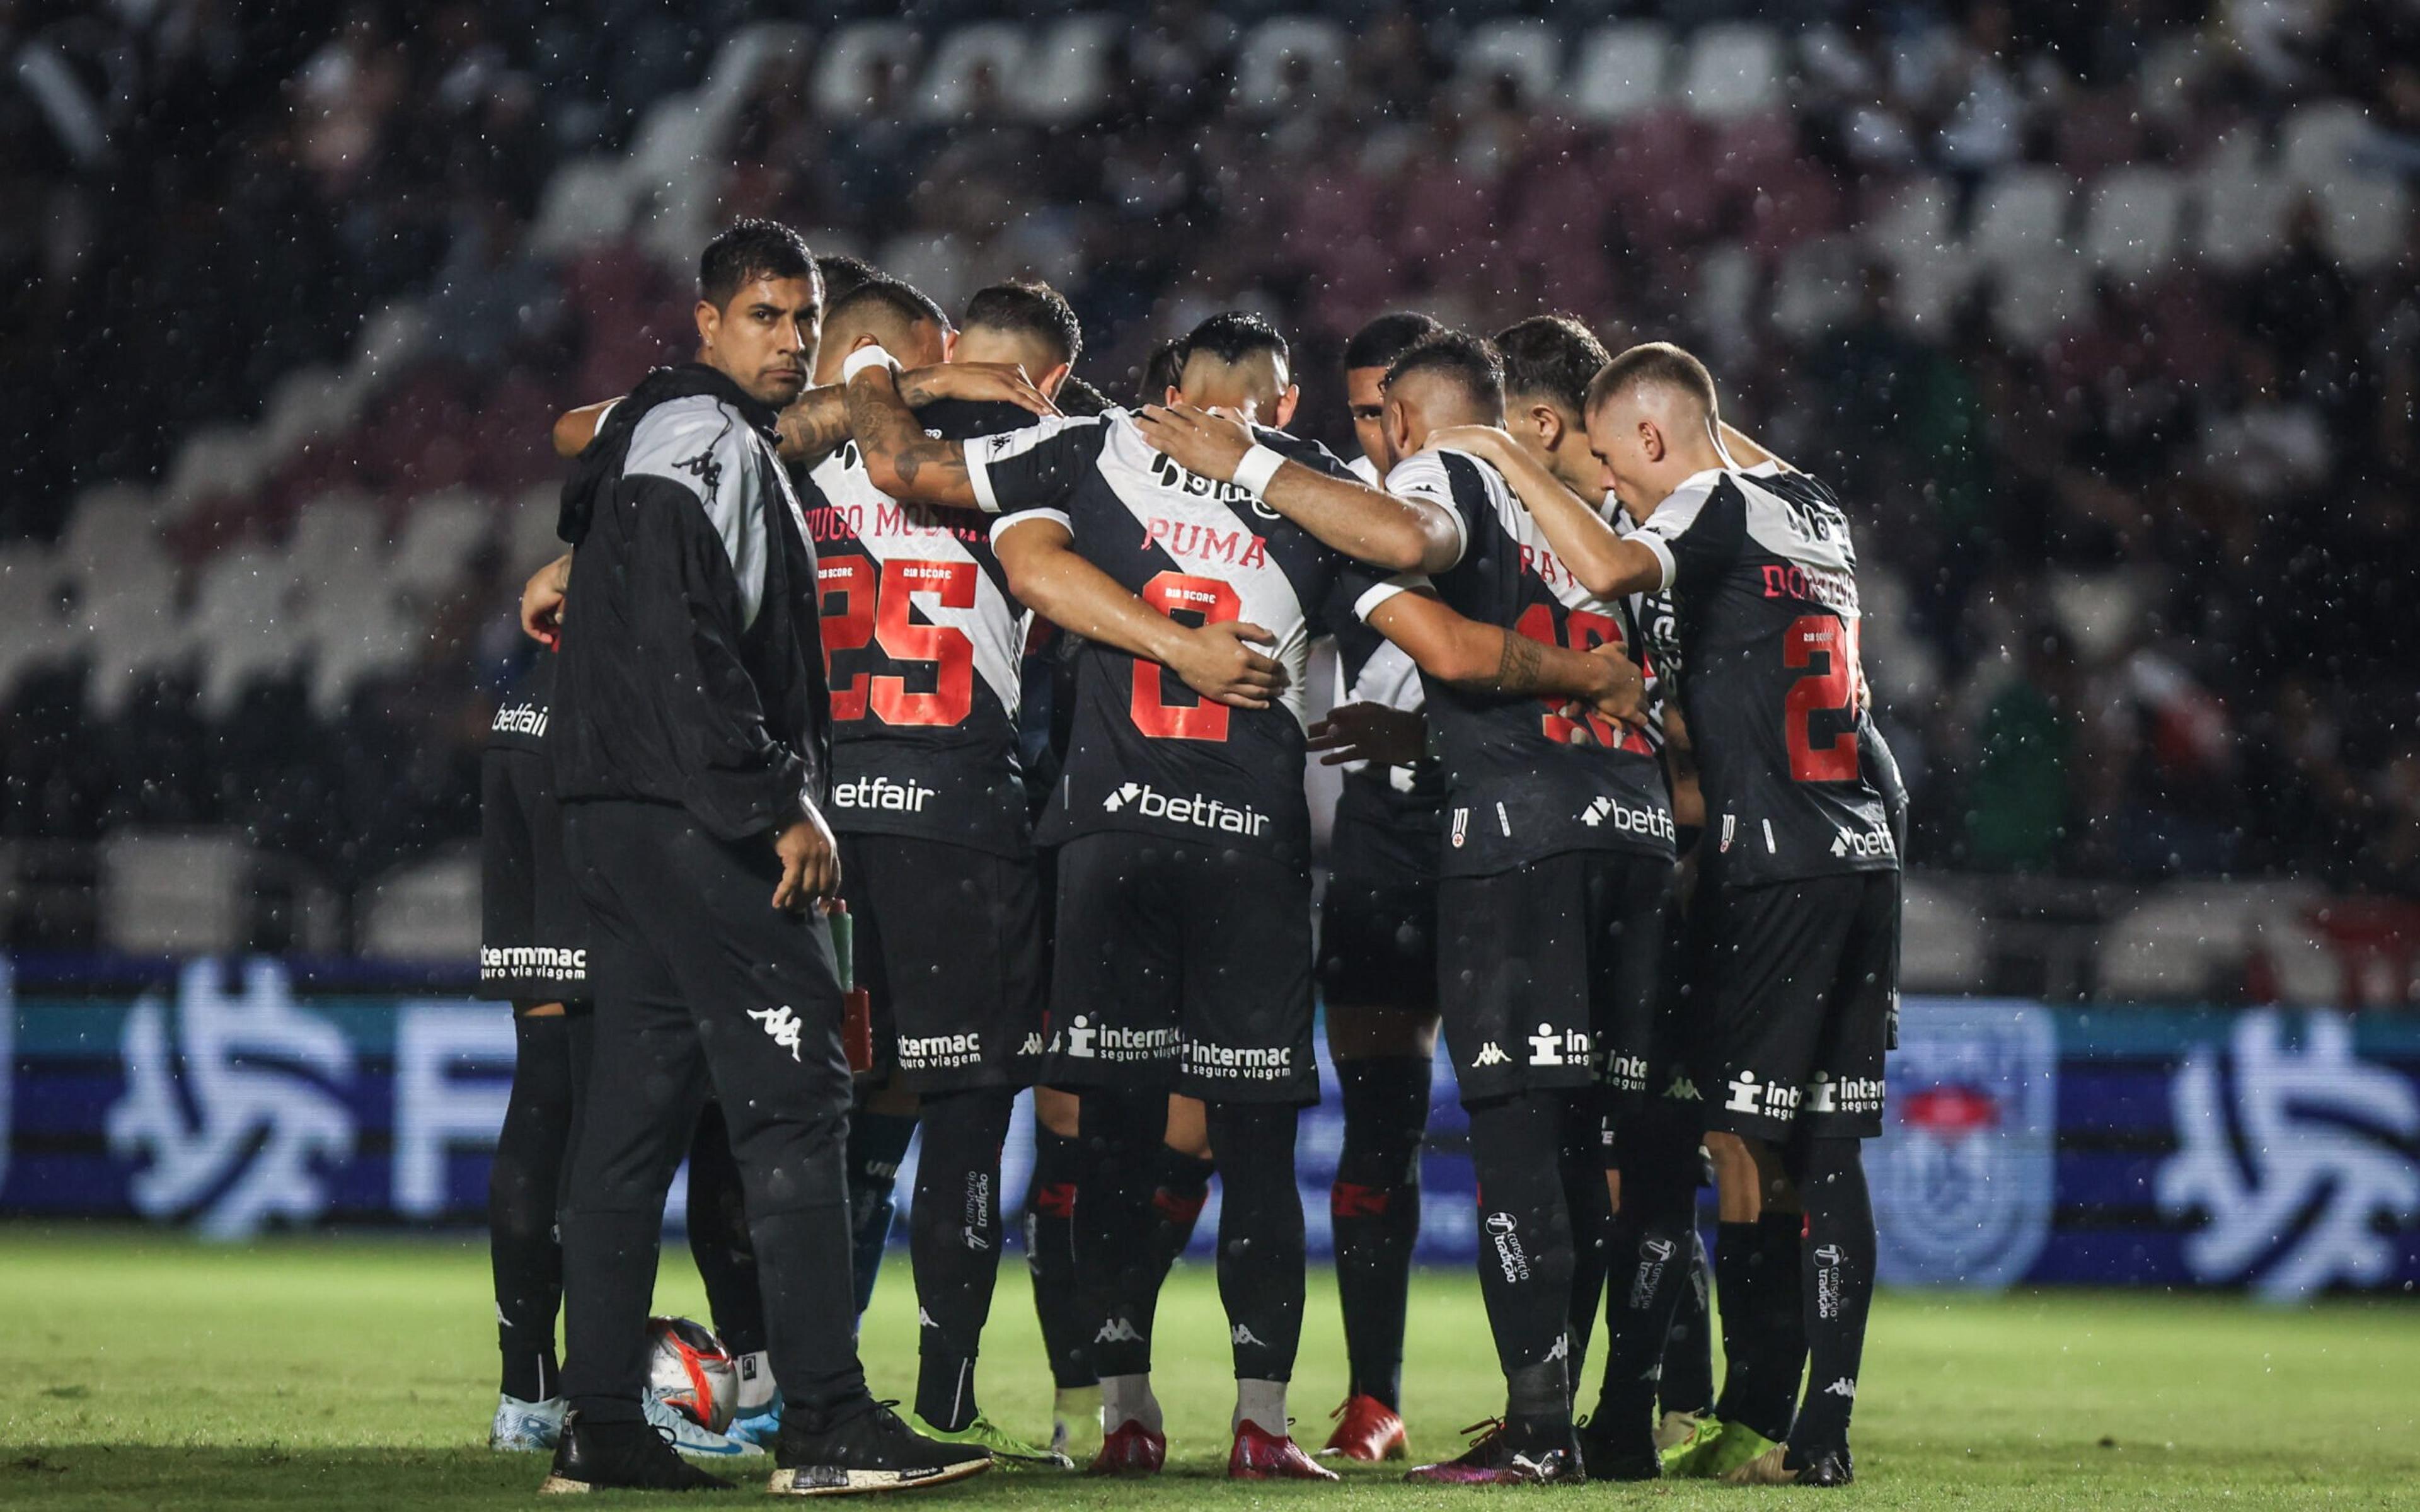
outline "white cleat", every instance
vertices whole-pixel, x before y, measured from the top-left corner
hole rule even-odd
[[[711,1458],[762,1457],[766,1451],[758,1445],[714,1431],[700,1425],[650,1393],[643,1403],[646,1421],[669,1434],[672,1444],[680,1454]]]
[[[566,1406],[565,1398],[551,1398],[538,1402],[530,1402],[501,1394],[488,1443],[492,1450],[514,1452],[551,1452],[556,1445]]]

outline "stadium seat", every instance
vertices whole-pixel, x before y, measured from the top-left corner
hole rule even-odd
[[[1896,269],[1921,262],[1937,261],[1956,251],[1957,241],[1953,226],[1954,193],[1946,180],[1931,176],[1915,176],[1905,180],[1890,197],[1885,208],[1866,219],[1860,233],[1868,247]]]
[[[534,484],[511,503],[504,524],[506,582],[520,583],[532,573],[562,553],[566,546],[555,533],[562,487],[554,482]]]
[[[2227,991],[2256,948],[2266,957],[2286,997],[2297,1002],[2332,1002],[2342,980],[2334,957],[2304,922],[2304,910],[2323,895],[2317,882],[2248,883],[2177,881],[2162,887],[2108,926],[2098,959],[2099,995],[2118,1001],[2206,1001]]]
[[[1063,17],[1029,52],[1023,70],[1008,82],[1013,99],[1024,116],[1046,124],[1081,120],[1099,109],[1111,94],[1109,69],[1111,52],[1127,26],[1122,17],[1105,13],[1080,13]]]
[[[252,544],[224,550],[206,563],[196,590],[191,627],[203,651],[202,705],[215,718],[228,712],[249,682],[286,671],[301,661],[307,645],[292,568],[284,554]]]
[[[2193,93],[2212,64],[2217,50],[2212,39],[2198,31],[2180,27],[2153,39],[2135,79],[2145,114],[2160,119],[2177,119],[2189,116]]]
[[[2370,274],[2393,264],[2408,245],[2412,216],[2410,193],[2402,180],[2378,174],[2350,173],[2339,179],[2319,185],[2314,192],[2320,209],[2323,244],[2352,271]]]
[[[2198,181],[2197,249],[2203,261],[2217,271],[2233,273],[2259,265],[2284,245],[2287,218],[2298,193],[2294,186],[2281,178],[2231,160],[2222,160],[2206,170]]]
[[[1773,109],[1783,103],[1783,50],[1779,36],[1766,25],[1740,23],[1703,26],[1692,40],[1680,92],[1689,111],[1703,117],[1725,118]]]
[[[1982,266],[2004,270],[2036,263],[2053,254],[2063,242],[2073,186],[2066,175],[2048,168],[2022,167],[2004,170],[1993,176],[1979,191],[1966,242],[1969,256]]]
[[[191,665],[195,656],[195,630],[179,609],[178,573],[163,554],[132,553],[109,572],[87,582],[79,600],[72,627],[72,647],[88,668],[84,689],[87,710],[101,719],[116,717],[146,680],[165,670]]]
[[[240,834],[221,830],[163,831],[120,829],[102,838],[99,851],[101,942],[105,949],[141,957],[225,955],[249,949],[249,884],[253,858]]]
[[[1556,99],[1562,48],[1559,33],[1545,21],[1523,18],[1505,18],[1485,23],[1470,31],[1458,52],[1458,77],[1466,88],[1483,92],[1499,77],[1512,78],[1521,103],[1535,106]]]
[[[2289,181],[2304,188],[2317,188],[2337,182],[2356,173],[2353,159],[2355,147],[2375,131],[2360,104],[2343,99],[2302,103],[2290,110],[2279,131],[2279,165]]]
[[[435,602],[459,579],[474,552],[490,539],[495,528],[495,513],[488,501],[465,491],[451,489],[415,500],[397,539],[390,576],[398,587],[427,602]]]
[[[2178,246],[2186,196],[2184,182],[2168,170],[2148,166],[2130,166],[2110,170],[2092,188],[2084,239],[2086,253],[2095,266],[2128,279],[2147,279],[2164,271],[2172,264]]]
[[[625,172],[621,158],[608,154],[592,154],[559,164],[547,179],[530,235],[530,246],[540,255],[560,258],[573,255],[582,248],[618,239],[629,224],[640,185]]]
[[[1795,340],[1806,341],[1853,317],[1860,306],[1866,257],[1852,239],[1836,236],[1804,241],[1782,255],[1774,283],[1772,315],[1775,325]]]
[[[817,115],[830,120],[861,119],[874,106],[873,69],[889,67],[903,87],[921,53],[920,38],[908,23],[890,19],[852,22],[832,33],[818,54],[811,87],[811,99]]]
[[[1001,21],[963,26],[949,32],[935,49],[915,100],[915,112],[924,120],[939,123],[964,120],[978,103],[977,89],[987,82],[995,108],[1010,105],[1014,83],[1029,70],[1029,53],[1024,27]]]
[[[1986,959],[1984,920],[1976,903],[1950,886],[1920,876],[1909,876],[1904,887],[1901,929],[1900,984],[1903,990],[1931,993],[1974,992],[1983,985]]]
[[[1252,29],[1239,49],[1234,65],[1235,97],[1247,109],[1268,110],[1285,100],[1291,87],[1289,78],[1292,67],[1298,66],[1308,70],[1310,87],[1314,90],[1343,76],[1349,54],[1349,39],[1343,28],[1332,21],[1314,16],[1297,15],[1274,18]]]
[[[359,946],[363,955],[376,960],[455,962],[476,959],[480,942],[479,858],[470,846],[456,846],[386,872],[365,885],[357,900]]]
[[[1654,23],[1625,23],[1602,27],[1588,36],[1565,90],[1573,114],[1580,119],[1603,123],[1619,122],[1655,107],[1665,98],[1672,65],[1673,44],[1668,28]]]

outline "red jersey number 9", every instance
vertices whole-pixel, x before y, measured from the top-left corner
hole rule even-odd
[[[1813,717],[1818,713],[1847,714],[1854,699],[1859,650],[1859,625],[1826,613],[1798,617],[1784,634],[1784,666],[1792,669],[1810,667],[1817,654],[1824,656],[1824,671],[1795,680],[1785,698],[1784,733],[1792,780],[1803,782],[1841,782],[1857,780],[1860,771],[1857,735],[1854,725],[1820,748],[1814,745]]]
[[[1135,727],[1147,737],[1222,742],[1228,738],[1231,707],[1207,699],[1189,706],[1167,704],[1162,696],[1163,668],[1157,663],[1137,657],[1134,664],[1130,716]],[[1233,586],[1221,580],[1171,571],[1159,573],[1143,585],[1139,596],[1155,609],[1171,619],[1199,616],[1186,622],[1202,625],[1232,622],[1240,618],[1241,602]]]

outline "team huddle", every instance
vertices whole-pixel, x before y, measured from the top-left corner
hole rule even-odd
[[[1876,1246],[1859,1142],[1879,1133],[1896,999],[1902,798],[1859,671],[1856,554],[1838,499],[1722,420],[1706,367],[1668,343],[1610,354],[1576,319],[1542,314],[1485,339],[1406,312],[1379,316],[1347,345],[1342,377],[1362,455],[1350,464],[1287,432],[1299,395],[1285,338],[1255,315],[1222,313],[1160,347],[1131,410],[1074,378],[1082,332],[1064,299],[1033,283],[985,287],[955,321],[919,291],[763,222],[738,223],[704,254],[696,359],[560,421],[566,554],[524,590],[523,626],[553,646],[497,719],[488,776],[487,992],[516,1003],[519,1062],[490,1201],[504,1378],[492,1443],[554,1451],[547,1489],[727,1488],[680,1455],[771,1455],[775,1493],[823,1494],[939,1484],[1001,1465],[1150,1475],[1168,1453],[1151,1367],[1157,1295],[1218,1178],[1218,1277],[1236,1377],[1230,1477],[1334,1480],[1319,1458],[1398,1459],[1407,1289],[1438,1027],[1470,1122],[1483,1292],[1507,1403],[1460,1457],[1409,1473],[1446,1485],[1703,1476],[1753,1484],[1843,1485]],[[1298,1109],[1316,1101],[1315,997],[1342,1093],[1346,1137],[1330,1196],[1351,1385],[1320,1456],[1292,1440],[1287,1398],[1305,1307],[1305,1227],[1295,1166]],[[1001,1156],[1016,1095],[1032,1087],[1036,1119],[1025,1243],[1059,1405],[1048,1442],[1025,1442],[979,1407],[975,1370],[1002,1246]],[[649,1390],[649,1306],[665,1190],[687,1155],[691,1243],[737,1378],[732,1413],[704,1424]],[[921,1126],[908,1245],[921,1332],[912,1422],[870,1398],[854,1339],[892,1220],[892,1179]],[[1315,933],[1305,765],[1344,766]],[[1712,1263],[1727,1365],[1715,1396],[1697,1195],[1711,1178],[1721,1217]],[[1601,1397],[1574,1411],[1601,1296],[1606,1326]],[[1335,641],[1337,698],[1307,686],[1317,638]]]

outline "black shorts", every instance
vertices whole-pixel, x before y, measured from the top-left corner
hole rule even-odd
[[[1386,878],[1331,871],[1320,907],[1316,977],[1322,1000],[1331,1008],[1389,1008],[1434,1011],[1436,1000],[1437,885],[1434,879]]]
[[[1268,856],[1136,833],[1104,832],[1077,837],[1060,847],[1056,948],[1050,995],[1052,1038],[1043,1080],[1055,1087],[1164,1088],[1207,1101],[1306,1104],[1318,1101],[1318,1082],[1312,1044],[1311,938],[1308,875],[1296,866]]]
[[[562,812],[553,795],[549,758],[540,751],[493,748],[483,752],[481,825],[482,924],[478,996],[525,1002],[587,1000],[589,921],[564,856]]]
[[[1899,875],[1878,871],[1725,889],[1721,900],[1715,980],[1700,1057],[1708,1128],[1779,1142],[1801,1131],[1818,1136],[1875,1137],[1883,1127],[1885,1043],[1898,994]]]
[[[1567,852],[1486,877],[1446,877],[1440,884],[1439,1002],[1464,1103],[1540,1089],[1604,1085],[1618,1093],[1644,1095],[1667,1049],[1666,1001],[1658,989],[1674,864],[1667,858],[1634,852],[1602,850]]]
[[[1036,864],[948,842],[890,835],[858,834],[839,836],[844,896],[852,918],[856,983],[868,992],[876,1062],[898,1087],[917,1093],[1032,1084],[1043,1050],[1044,902]]]

